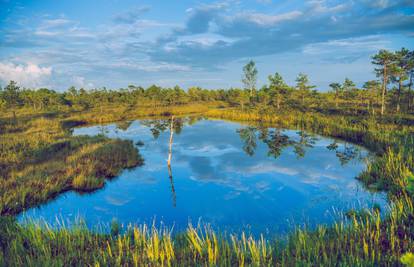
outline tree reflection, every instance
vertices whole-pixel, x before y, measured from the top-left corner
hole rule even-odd
[[[365,157],[363,157],[361,149],[359,147],[345,143],[343,147],[339,147],[339,146],[335,140],[334,142],[327,146],[328,149],[335,152],[342,166],[346,165],[347,164],[351,161],[355,159],[361,160]]]
[[[266,127],[260,126],[258,128],[250,126],[249,127],[238,129],[237,131],[243,143],[243,149],[247,155],[252,156],[257,146],[257,139],[256,135],[258,131],[258,139],[268,146],[268,156],[273,156],[271,157],[278,158],[282,153],[282,152],[286,147],[293,146],[295,147],[295,153],[300,153],[303,155],[304,153],[301,146],[305,145],[309,143],[308,137],[304,135],[301,142],[296,142],[287,135],[283,133],[280,129],[274,129],[270,130]]]
[[[190,116],[187,121],[188,125],[192,125],[203,119],[203,117],[199,116]]]
[[[116,125],[117,129],[119,129],[125,131],[129,128],[133,121],[123,121],[121,122],[117,122]]]
[[[171,186],[172,195],[173,207],[177,206],[176,205],[176,198],[174,185],[173,180],[171,165],[172,153],[173,136],[174,132],[177,128],[175,127],[180,127],[177,131],[179,134],[181,131],[182,127],[182,123],[178,122],[176,123],[177,120],[174,119],[174,116],[171,116],[170,123],[170,130],[169,149],[169,153],[168,157],[167,164],[169,175],[170,182]]]
[[[171,120],[169,119],[158,119],[156,120],[145,120],[140,123],[143,125],[149,127],[154,139],[158,139],[159,135],[165,131],[170,129],[170,124]],[[185,124],[189,122],[189,118],[175,118],[173,124],[174,122],[174,133],[179,134],[180,134]]]
[[[304,157],[306,152],[306,148],[312,148],[318,139],[314,136],[309,134],[302,130],[298,132],[297,133],[300,137],[299,141],[295,142],[294,143],[294,151],[298,158],[300,158]]]
[[[253,156],[257,145],[256,140],[256,136],[257,128],[253,127],[249,127],[245,128],[239,129],[236,131],[238,132],[240,137],[243,142],[243,149],[249,156]]]
[[[267,139],[269,131],[269,128],[265,126],[261,125],[258,128],[259,134],[258,139],[262,141]]]
[[[293,137],[289,136],[279,129],[270,129],[261,125],[257,127],[250,126],[238,129],[237,132],[243,144],[243,149],[246,154],[250,156],[254,155],[257,145],[257,139],[263,142],[268,147],[268,155],[276,159],[276,158],[280,157],[284,150],[289,147],[292,147],[294,152],[298,158],[302,158],[306,155],[306,150],[313,147],[318,139],[315,135],[307,133],[303,129],[297,132],[298,137]],[[359,160],[363,159],[362,153],[359,147],[347,144],[345,143],[341,148],[335,140],[334,142],[327,146],[327,149],[334,151],[342,166],[347,164],[352,160],[358,158]]]
[[[273,156],[271,157],[278,158],[282,153],[282,152],[285,148],[290,146],[294,144],[294,141],[290,139],[288,135],[281,133],[283,132],[279,129],[275,129],[277,130],[272,130],[269,134],[267,139],[264,140],[264,142],[268,147],[268,156]]]
[[[173,207],[176,207],[176,194],[173,177],[171,164],[172,152],[173,133],[180,134],[185,124],[189,122],[189,118],[177,118],[173,116],[169,119],[146,120],[141,122],[142,125],[149,127],[154,139],[158,139],[161,133],[165,132],[166,130],[170,130],[169,147],[169,153],[167,162],[168,174],[170,182],[172,203]],[[191,121],[194,122],[194,120]]]
[[[172,172],[171,165],[168,165],[168,170],[170,183],[171,189],[171,195],[173,207],[176,207],[176,194],[175,190],[173,177]]]
[[[149,127],[154,139],[158,139],[159,135],[163,132],[169,128],[169,121],[167,120],[145,120],[140,123],[143,125]]]

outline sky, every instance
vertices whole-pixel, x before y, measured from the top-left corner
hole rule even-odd
[[[26,1],[0,0],[0,85],[4,86],[10,80],[16,80],[20,86],[35,88],[45,87],[60,91],[65,90],[71,86],[88,89],[105,87],[115,89],[133,84],[146,87],[155,84],[166,87],[178,86],[185,88],[196,86],[211,89],[241,87],[242,67],[250,60],[255,60],[259,73],[258,86],[266,84],[268,75],[278,72],[284,77],[287,83],[293,85],[299,72],[308,74],[312,84],[322,91],[327,90],[330,82],[343,81],[347,76],[358,85],[375,78],[374,67],[371,63],[371,56],[381,49],[397,50],[403,47],[414,49],[414,0],[348,0],[340,1],[318,0],[303,1],[291,0],[269,0],[179,1],[85,0],[81,1],[59,0]]]

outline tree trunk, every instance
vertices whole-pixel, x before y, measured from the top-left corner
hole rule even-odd
[[[103,120],[102,122],[103,118],[103,109],[102,104],[101,102],[100,109],[100,121],[101,127],[103,124]]]
[[[411,72],[410,75],[410,80],[408,90],[408,107],[407,111],[409,112],[414,101],[414,95],[412,99],[411,96],[411,92],[412,94],[411,87],[412,89],[413,78],[414,72]]]
[[[383,82],[382,90],[381,111],[381,115],[383,116],[385,112],[385,95],[386,91],[387,77],[387,69],[385,63],[384,65]]]
[[[170,131],[169,148],[169,152],[168,159],[167,163],[169,176],[171,187],[172,197],[173,207],[176,207],[176,196],[173,179],[172,171],[171,167],[172,149],[173,138],[174,126],[174,116],[172,116],[171,119]]]
[[[168,165],[168,170],[170,182],[171,188],[172,197],[172,201],[173,207],[176,207],[176,194],[174,184],[172,173],[172,170],[170,165]]]
[[[173,134],[174,120],[174,116],[172,116],[171,119],[170,132],[169,149],[169,153],[168,157],[167,164],[169,167],[169,169],[171,165],[172,151]]]
[[[402,81],[400,76],[399,80],[398,84],[399,82],[399,85],[397,95],[397,103],[396,112],[399,113],[400,111],[400,107],[401,95]]]
[[[280,107],[280,96],[278,93],[277,98],[277,108],[279,111]]]
[[[303,91],[302,93],[302,106],[304,107],[305,98],[305,94]]]
[[[13,111],[12,112],[12,116],[11,123],[12,125],[16,125],[17,124],[17,120],[16,111],[15,112],[14,107],[12,107]]]

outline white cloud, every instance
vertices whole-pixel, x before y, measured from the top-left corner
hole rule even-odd
[[[381,8],[385,8],[389,6],[389,1],[387,0],[368,0],[370,1],[364,0],[366,1],[362,1],[365,2],[371,6],[374,7]]]
[[[122,62],[111,64],[109,65],[112,67],[122,68],[147,72],[171,71],[173,72],[176,71],[190,71],[191,69],[190,67],[185,65],[162,62],[160,62],[156,63],[148,61],[148,62],[133,63],[127,62]]]
[[[325,1],[321,0],[317,0],[315,1],[309,1],[308,4],[311,5],[312,9],[311,10],[312,12],[325,13],[335,13],[344,11],[350,8],[350,4],[349,3],[345,3],[339,4],[335,6],[329,6],[329,7],[325,5]]]
[[[59,18],[57,19],[48,19],[44,20],[37,26],[33,32],[33,35],[39,38],[42,38],[46,40],[52,41],[56,41],[60,38],[66,38],[70,37],[75,38],[85,38],[87,39],[96,37],[96,33],[93,32],[79,26],[79,22],[66,19]]]
[[[390,45],[390,41],[383,36],[377,35],[373,35],[369,36],[351,38],[334,40],[333,40],[311,44],[304,46],[302,50],[303,53],[309,56],[317,56],[323,59],[328,59],[331,61],[340,61],[347,62],[355,60],[361,57],[366,57],[366,55],[372,54],[381,49],[387,49]]]
[[[276,164],[268,162],[264,163],[260,163],[258,164],[245,169],[244,171],[247,173],[251,174],[270,173],[278,173],[287,175],[291,176],[300,174],[299,173],[299,171],[293,168],[290,168],[276,165]]]
[[[141,6],[132,9],[126,12],[121,13],[117,14],[114,18],[115,23],[129,24],[133,23],[139,19],[143,14],[147,13],[150,9],[150,7],[148,6]]]
[[[250,13],[242,14],[238,16],[235,17],[237,18],[243,18],[247,20],[262,26],[271,26],[283,21],[291,20],[295,19],[299,17],[303,14],[301,11],[291,11],[293,12],[282,13],[284,14],[273,15],[269,15],[261,13]]]
[[[72,24],[73,22],[67,19],[59,18],[55,19],[47,19],[43,21],[41,27],[44,28],[53,28],[58,27],[65,26],[69,24]]]
[[[258,3],[263,4],[271,4],[272,2],[272,0],[256,0]]]
[[[204,146],[200,146],[194,147],[196,146],[190,146],[186,148],[182,148],[180,151],[181,154],[191,156],[204,156],[207,152],[210,156],[215,157],[221,156],[229,153],[238,152],[241,150],[231,145],[227,145],[223,147],[220,147],[212,145],[202,145]]]
[[[304,47],[304,52],[313,53],[320,53],[330,48],[336,48],[334,49],[342,48],[346,48],[350,50],[360,51],[362,49],[370,51],[376,51],[383,48],[390,43],[385,39],[381,36],[374,35],[372,36],[368,36],[352,38],[333,40],[321,43],[311,44]]]
[[[176,51],[179,47],[184,46],[194,47],[201,48],[209,48],[215,45],[228,46],[240,39],[241,38],[231,38],[225,37],[221,35],[212,33],[204,33],[200,34],[196,34],[187,36],[181,36],[177,38],[174,42],[171,42],[165,45],[164,48],[165,51]]]
[[[0,80],[1,80],[7,83],[8,81],[12,80],[16,81],[20,85],[28,87],[36,87],[40,86],[49,79],[52,73],[52,67],[42,67],[30,62],[25,64],[20,64],[20,65],[8,62],[0,62]]]
[[[269,9],[259,5],[245,4],[238,0],[221,0],[213,4],[199,4],[195,6],[186,6],[170,12],[182,12],[170,17],[160,17],[147,6],[131,6],[120,13],[113,14],[117,10],[109,10],[105,20],[95,24],[62,15],[55,16],[29,16],[15,24],[8,21],[0,32],[2,79],[10,79],[11,75],[25,75],[27,64],[17,67],[3,62],[31,62],[44,71],[40,66],[53,66],[52,84],[55,89],[67,88],[73,81],[81,86],[82,79],[73,77],[84,77],[98,86],[124,86],[125,80],[146,85],[164,82],[165,86],[182,85],[199,85],[202,80],[193,78],[203,75],[221,76],[217,79],[204,79],[206,87],[229,87],[240,80],[240,61],[246,58],[259,59],[273,72],[276,67],[268,58],[287,53],[296,59],[303,58],[304,65],[313,60],[322,60],[327,63],[344,64],[341,68],[356,69],[346,66],[363,58],[367,64],[358,63],[358,73],[363,72],[365,76],[372,74],[372,67],[369,63],[369,56],[380,48],[387,47],[392,49],[401,44],[409,45],[413,35],[412,26],[414,18],[407,0],[351,0],[343,1],[311,0],[291,5],[289,1],[256,0],[256,2],[270,3]],[[297,65],[288,64],[279,68],[287,69],[288,75],[296,75]],[[329,84],[325,75],[323,79],[314,81],[319,86]],[[33,74],[24,81],[29,84],[41,84],[32,79]],[[314,77],[319,77],[313,67],[307,72]],[[177,71],[181,72],[179,78],[172,77]],[[374,35],[383,37],[362,39]],[[355,75],[353,70],[346,76]],[[325,65],[318,68],[329,68]],[[49,76],[43,73],[40,77]]]
[[[76,76],[72,77],[73,86],[77,87],[82,88],[88,88],[88,89],[93,87],[94,86],[93,83],[89,82],[86,82],[84,77],[80,76]]]

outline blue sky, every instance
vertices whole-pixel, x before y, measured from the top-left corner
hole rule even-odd
[[[170,86],[217,88],[241,87],[241,69],[248,60],[255,59],[259,72],[259,85],[266,83],[268,74],[280,72],[289,84],[293,84],[296,76],[300,72],[308,73],[312,83],[322,90],[326,90],[329,83],[349,77],[359,85],[368,80],[376,78],[369,58],[380,49],[399,49],[403,47],[414,49],[414,0],[360,0],[338,1],[319,0],[307,1],[286,0],[212,1],[150,1],[112,0],[76,1],[60,0],[24,1],[0,0],[0,84],[5,85],[11,78],[26,87],[46,87],[57,90],[63,90],[71,86],[90,88],[100,87],[117,88],[133,84],[147,86],[154,84]]]

